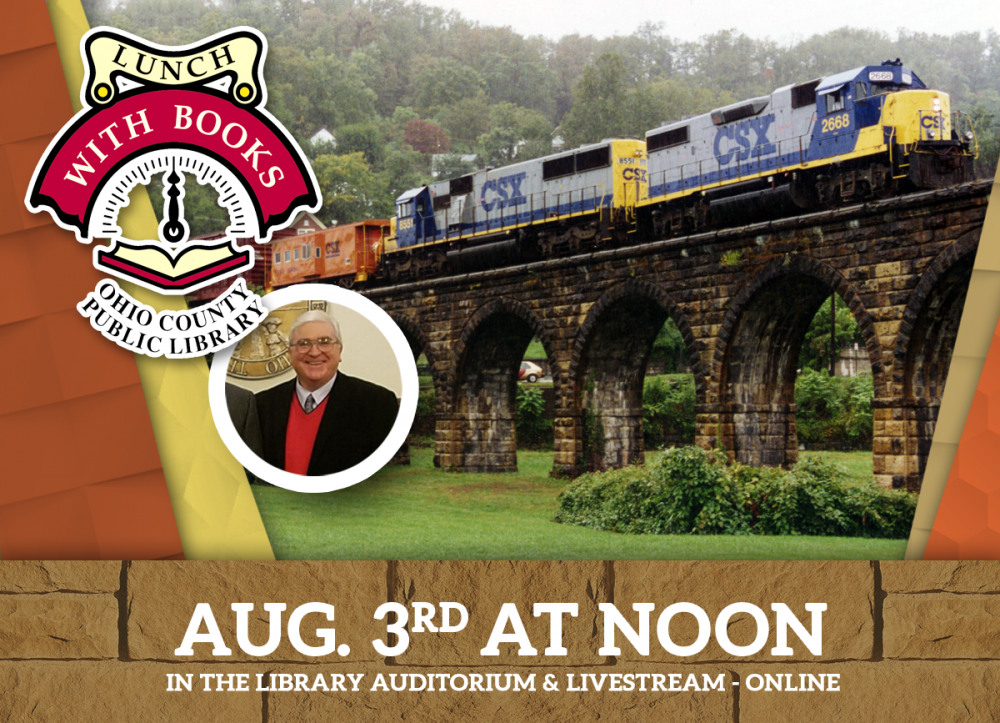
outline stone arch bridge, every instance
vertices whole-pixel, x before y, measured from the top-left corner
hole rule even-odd
[[[720,445],[745,464],[791,465],[798,455],[793,391],[799,350],[808,326],[822,302],[834,292],[844,299],[862,331],[874,381],[874,471],[882,485],[919,489],[993,182],[979,182],[789,219],[518,266],[371,290],[369,294],[404,330],[415,354],[425,353],[433,376],[437,402],[435,462],[446,469],[495,472],[516,470],[515,401],[517,369],[528,343],[536,335],[545,347],[556,391],[554,473],[574,475],[589,467],[616,467],[643,461],[642,392],[645,367],[655,336],[667,318],[673,319],[682,334],[696,382],[696,442],[703,446]]]

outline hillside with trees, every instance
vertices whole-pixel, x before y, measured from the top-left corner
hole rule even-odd
[[[324,194],[321,220],[344,222],[392,215],[394,199],[401,191],[429,181],[435,169],[441,177],[460,175],[475,167],[496,166],[547,154],[559,138],[569,147],[613,136],[643,136],[647,129],[744,98],[770,93],[776,87],[899,57],[930,86],[950,93],[953,109],[971,114],[980,144],[979,176],[992,177],[1000,150],[1000,35],[994,30],[945,36],[901,32],[894,38],[887,33],[846,28],[787,45],[748,37],[737,30],[723,31],[690,43],[672,39],[668,25],[644,23],[631,35],[600,39],[569,34],[556,40],[520,35],[509,28],[482,26],[465,20],[460,14],[399,0],[83,0],[91,25],[110,25],[162,44],[185,44],[240,24],[263,30],[270,42],[265,69],[270,111],[294,134],[310,158]],[[186,203],[193,234],[219,230],[227,220],[208,194],[192,185]],[[308,140],[325,127],[336,141],[314,145]],[[461,157],[475,155],[475,163]]]

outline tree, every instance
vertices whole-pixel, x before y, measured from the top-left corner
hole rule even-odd
[[[386,203],[391,213],[394,201],[406,190],[422,185],[422,170],[426,165],[425,158],[421,153],[399,143],[389,143],[385,150],[384,175],[387,190]]]
[[[502,166],[517,160],[525,160],[547,154],[551,151],[552,124],[540,113],[508,103],[502,103],[491,107],[489,114],[489,130],[479,138],[478,142],[485,164],[492,166]]]
[[[357,152],[363,153],[367,163],[375,168],[381,167],[384,160],[386,139],[384,131],[378,123],[367,122],[346,125],[338,128],[335,134],[337,141],[337,152],[342,155]]]
[[[657,123],[648,127],[650,129],[668,122],[680,120],[686,116],[706,113],[715,108],[727,105],[737,100],[732,94],[725,91],[721,92],[694,82],[690,78],[683,76],[676,76],[671,78],[658,81],[649,86],[649,92],[659,116]]]
[[[617,54],[604,54],[584,70],[583,76],[575,89],[573,106],[560,125],[564,137],[570,145],[580,145],[611,137],[643,137],[646,130],[657,125],[657,112],[648,88],[642,84],[634,88],[628,82],[626,69],[622,59]]]
[[[425,115],[432,116],[438,107],[456,103],[464,98],[473,97],[485,89],[485,84],[479,73],[450,57],[425,59],[414,79],[416,107]]]
[[[446,132],[439,125],[420,119],[416,119],[408,122],[405,127],[404,142],[415,150],[428,155],[446,152],[450,147],[450,140]]]
[[[799,367],[803,369],[808,368],[819,371],[828,369],[831,355],[830,340],[830,300],[828,296],[814,316],[802,345],[799,358]],[[857,343],[865,345],[856,320],[846,304],[838,295],[833,295],[836,301],[835,324],[835,352]]]
[[[433,170],[437,179],[451,179],[460,177],[473,172],[477,168],[475,163],[463,160],[461,154],[446,154],[435,159]]]
[[[269,109],[288,129],[307,137],[324,125],[335,127],[367,121],[374,117],[375,92],[368,87],[357,68],[318,48],[306,53],[300,48],[281,46],[270,54],[267,66],[269,78]]]
[[[488,130],[489,126],[490,106],[485,93],[481,92],[474,96],[465,98],[440,108],[435,115],[435,119],[447,132],[452,141],[453,148],[460,145],[464,150],[471,150],[478,138]]]
[[[341,224],[388,216],[392,210],[392,202],[383,176],[374,172],[365,160],[363,154],[359,152],[343,155],[326,154],[318,156],[313,163],[313,169],[322,192],[323,206],[319,215],[324,222]]]

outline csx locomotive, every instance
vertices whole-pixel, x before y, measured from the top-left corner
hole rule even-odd
[[[635,208],[647,193],[645,142],[633,139],[614,139],[497,169],[489,169],[407,191],[397,199],[393,230],[385,245],[386,271],[391,279],[398,280],[495,265],[500,266],[513,261],[552,257],[580,250],[590,244],[601,244],[635,230]]]
[[[898,61],[860,68],[802,84],[786,86],[764,96],[728,106],[647,132],[649,187],[647,200],[640,202],[639,218],[645,233],[656,236],[693,230],[707,225],[750,220],[888,195],[910,188],[944,187],[972,180],[974,154],[969,148],[975,137],[967,116],[957,116],[954,128],[948,94],[931,89]]]
[[[396,201],[396,212],[383,243],[378,276],[394,282],[559,256],[609,245],[630,244],[719,225],[738,224],[922,188],[942,187],[973,180],[974,134],[967,116],[951,113],[948,94],[930,89],[898,59],[779,89],[768,95],[737,103],[649,131],[645,140],[613,139],[501,168],[485,170],[406,191]]]

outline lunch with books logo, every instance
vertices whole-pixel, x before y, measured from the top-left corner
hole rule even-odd
[[[138,300],[115,280],[105,279],[76,307],[103,336],[137,353],[174,358],[201,356],[236,343],[255,329],[268,314],[259,297],[248,289],[241,275],[254,265],[254,250],[237,242],[250,237],[257,243],[269,243],[274,232],[291,225],[300,211],[317,211],[321,200],[318,184],[302,152],[288,132],[264,108],[267,94],[262,75],[267,41],[257,30],[245,27],[226,31],[194,44],[168,48],[117,30],[96,28],[85,35],[80,45],[86,71],[81,93],[83,108],[54,138],[36,167],[25,201],[32,212],[46,211],[81,243],[103,242],[94,248],[94,267],[121,280],[166,295],[180,295],[237,276],[226,292],[198,310],[159,311]],[[193,183],[210,186],[230,219],[223,238],[193,240],[184,213],[185,187]],[[126,238],[118,220],[134,188],[162,180],[162,198],[149,197],[163,209],[155,240]]]

